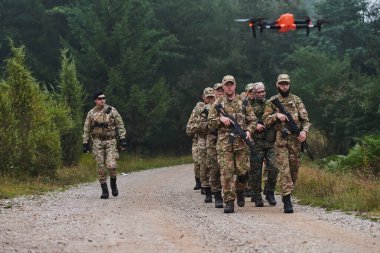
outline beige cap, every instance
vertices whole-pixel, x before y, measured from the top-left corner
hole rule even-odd
[[[286,82],[290,83],[290,79],[288,74],[280,74],[277,79],[276,85],[277,84],[281,82]]]
[[[223,77],[222,82],[223,85],[227,83],[228,82],[234,82],[232,83],[236,84],[235,79],[232,75],[227,75]]]
[[[211,97],[209,96],[215,97],[214,93],[214,89],[210,87],[208,87],[204,89],[203,93],[204,97]]]
[[[256,91],[258,88],[264,88],[265,90],[265,85],[261,82],[258,82],[254,83],[254,87]]]
[[[254,87],[254,83],[250,83],[246,85],[245,90],[246,91],[252,90]]]
[[[219,88],[222,88],[223,86],[223,84],[221,83],[215,83],[213,87],[215,91],[216,90]]]

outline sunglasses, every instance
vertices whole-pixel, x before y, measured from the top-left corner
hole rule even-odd
[[[105,100],[107,98],[105,97],[98,97],[97,100]]]

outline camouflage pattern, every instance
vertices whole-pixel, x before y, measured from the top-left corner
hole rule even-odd
[[[280,175],[280,183],[283,196],[290,194],[294,188],[297,179],[298,171],[300,164],[300,158],[301,144],[295,135],[291,134],[287,129],[287,122],[280,122],[277,118],[276,113],[278,112],[278,108],[272,104],[267,104],[264,111],[263,120],[266,126],[274,126],[277,131],[276,134],[275,150],[276,156],[276,163],[277,163]],[[289,96],[285,98],[280,95],[273,96],[270,100],[277,98],[279,99],[286,111],[290,113],[298,127],[303,131],[308,132],[311,125],[308,118],[308,114],[305,107],[300,98],[290,93]],[[282,136],[283,131],[288,132],[288,136],[284,138]],[[286,79],[285,75],[282,79]]]
[[[261,162],[251,153],[250,162],[249,180],[249,184],[253,194],[260,194],[262,191],[262,187],[261,189],[262,181],[263,167],[264,159],[266,164],[265,171],[267,175],[265,179],[266,190],[274,191],[277,182],[278,170],[276,165],[275,156],[274,144],[275,140],[275,129],[272,127],[268,127],[262,132],[255,132],[253,135],[255,146],[255,153]],[[267,100],[262,101],[258,100],[252,100],[251,105],[259,122],[263,125],[262,119],[264,112],[265,106],[270,102]]]
[[[187,135],[192,137],[192,154],[194,165],[194,173],[195,177],[200,178],[200,164],[198,156],[198,137],[196,133],[196,126],[197,128],[196,121],[196,114],[200,111],[202,111],[204,106],[205,106],[203,102],[198,102],[194,108],[193,109],[188,121],[186,128],[186,133]]]
[[[235,118],[243,130],[252,132],[253,134],[256,127],[257,120],[252,107],[248,104],[247,106],[243,106],[243,99],[239,96],[235,96],[235,99],[229,100],[226,95],[218,98],[212,107],[210,108],[208,120],[208,126],[211,131],[217,131],[218,134],[216,147],[217,151],[218,162],[221,172],[221,179],[223,194],[223,199],[225,203],[236,198],[236,190],[244,190],[246,183],[247,174],[249,167],[249,149],[240,137],[236,137],[231,144],[229,137],[232,130],[231,126],[225,126],[220,120],[220,116],[214,106],[214,105],[221,104],[227,114]],[[238,180],[234,179],[237,174]]]
[[[126,132],[122,118],[115,108],[108,105],[103,106],[105,107],[100,107],[96,106],[92,109],[91,109],[87,115],[84,126],[83,143],[89,143],[91,138],[93,144],[92,149],[97,166],[99,183],[106,183],[106,170],[108,170],[111,177],[116,177],[117,173],[117,164],[116,160],[120,157],[117,150],[117,134],[121,140],[122,139],[126,138]]]
[[[198,137],[198,158],[200,165],[200,173],[201,187],[210,187],[209,179],[210,175],[210,171],[207,162],[207,137],[208,129],[207,114],[206,110],[209,110],[210,106],[211,105],[207,104],[203,107],[202,111],[198,111],[196,114],[196,130]],[[204,92],[204,96],[206,96],[211,91],[206,88]],[[213,96],[213,90],[214,89],[210,88],[212,93],[211,93]]]

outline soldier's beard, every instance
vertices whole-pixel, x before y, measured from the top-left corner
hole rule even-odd
[[[280,93],[282,97],[286,97],[285,98],[289,96],[290,90],[290,86],[289,88],[286,92],[282,91],[278,86],[277,89],[279,93]]]

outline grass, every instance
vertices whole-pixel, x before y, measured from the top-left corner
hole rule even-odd
[[[1,184],[0,191],[0,199],[16,197],[22,195],[39,194],[50,191],[67,189],[70,186],[78,184],[97,180],[97,175],[95,162],[92,155],[83,155],[78,166],[72,167],[65,167],[58,169],[55,176],[51,177],[44,176],[34,177],[27,177],[19,173],[13,173],[4,175],[0,175]],[[193,162],[191,156],[172,157],[168,156],[159,156],[146,158],[138,155],[122,154],[118,162],[118,172],[130,173],[129,172],[162,167],[171,166]]]
[[[348,212],[354,212],[359,215],[376,221],[380,221],[380,182],[379,178],[362,178],[349,173],[336,173],[314,168],[310,164],[301,167],[299,172],[296,190],[293,194],[300,199],[300,203],[315,206],[323,207],[329,210],[340,210]]]

